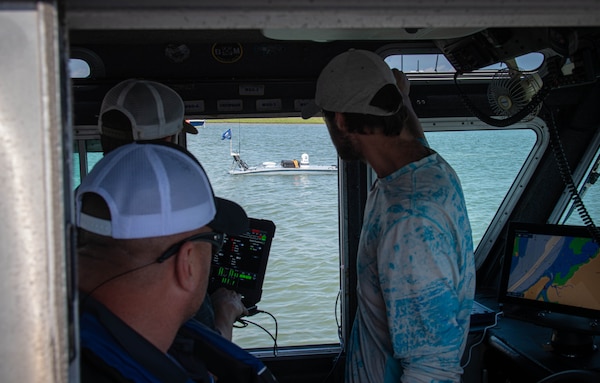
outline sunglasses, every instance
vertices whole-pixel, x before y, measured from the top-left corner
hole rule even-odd
[[[223,245],[224,241],[224,234],[215,232],[206,232],[191,236],[180,241],[171,246],[159,257],[156,260],[157,263],[161,263],[179,252],[181,246],[187,242],[200,241],[204,242],[208,242],[212,244],[212,256],[218,253],[221,249]]]

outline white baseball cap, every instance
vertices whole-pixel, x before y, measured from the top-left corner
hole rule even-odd
[[[396,80],[391,69],[380,56],[370,51],[352,49],[336,56],[327,64],[318,77],[314,102],[305,105],[302,110],[302,117],[306,119],[316,115],[322,110],[336,112],[366,114],[380,116],[387,116],[395,114],[402,106],[402,96],[396,84]],[[396,88],[399,102],[393,102],[391,107],[384,108],[371,102],[380,90],[390,85]]]
[[[103,100],[100,111],[99,122],[100,133],[113,138],[126,140],[130,138],[127,132],[103,126],[102,120],[105,113],[114,110],[121,112],[129,119],[132,129],[133,140],[155,140],[178,134],[182,130],[187,133],[198,134],[197,129],[184,120],[185,106],[179,94],[166,85],[153,81],[134,79],[129,79],[119,83],[109,90]]]
[[[118,239],[150,238],[177,234],[208,226],[214,231],[232,234],[241,234],[248,229],[248,218],[242,207],[231,201],[215,197],[209,180],[201,164],[185,148],[167,143],[131,143],[113,150],[99,161],[78,187],[76,197],[76,226],[90,232]],[[101,197],[107,205],[110,213],[110,219],[96,217],[82,211],[82,200],[85,193],[94,193]]]

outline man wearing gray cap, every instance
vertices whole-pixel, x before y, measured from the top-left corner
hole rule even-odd
[[[321,111],[338,154],[343,160],[360,160],[370,165],[378,177],[371,189],[367,199],[357,257],[357,287],[358,307],[347,352],[345,378],[347,382],[460,382],[462,371],[460,362],[466,343],[473,300],[475,275],[471,231],[460,181],[451,166],[437,153],[428,147],[418,119],[412,109],[408,95],[408,81],[402,73],[392,71],[380,56],[365,50],[351,50],[334,57],[322,71],[318,79],[314,103],[303,109],[303,117],[308,118]]]
[[[168,144],[132,143],[113,150],[99,161],[76,191],[76,224],[78,228],[78,286],[80,294],[80,308],[81,374],[83,382],[191,382],[188,373],[167,352],[180,328],[196,313],[206,294],[212,256],[223,245],[223,233],[239,234],[247,231],[248,219],[243,209],[234,202],[215,197],[206,173],[198,161],[183,148]],[[194,381],[212,382],[210,365],[203,369],[201,363],[195,370],[204,372]]]
[[[180,132],[198,134],[198,130],[184,120],[185,112],[184,103],[179,94],[169,87],[161,83],[153,81],[140,79],[129,79],[121,82],[112,87],[104,96],[100,111],[98,125],[101,137],[101,144],[105,154],[123,145],[136,141],[176,142]],[[220,288],[207,296],[195,317],[230,340],[232,339],[233,324],[237,318],[248,313],[239,294],[232,290]]]
[[[129,79],[121,82],[111,88],[104,96],[99,115],[98,125],[101,137],[101,144],[105,154],[122,145],[135,141],[143,141],[155,140],[175,142],[179,132],[194,134],[198,133],[197,129],[184,120],[185,106],[179,94],[169,87],[165,85],[154,81],[138,79]]]

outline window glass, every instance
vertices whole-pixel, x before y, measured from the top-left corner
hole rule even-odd
[[[536,141],[536,135],[531,129],[501,129],[494,130],[459,131],[443,132],[427,132],[426,136],[432,149],[440,153],[455,170],[461,181],[473,233],[474,248],[476,248],[488,227],[532,149]]]
[[[302,120],[298,119],[235,120],[223,123],[207,119],[197,135],[187,135],[188,149],[200,160],[209,176],[216,195],[236,201],[244,207],[250,217],[273,220],[276,225],[276,232],[272,245],[263,288],[262,300],[258,303],[258,309],[271,313],[277,320],[277,343],[279,347],[300,345],[338,343],[336,316],[336,300],[339,289],[338,194],[337,173],[269,175],[229,174],[233,161],[231,151],[236,152],[247,165],[253,166],[268,162],[278,164],[283,160],[300,160],[303,153],[309,154],[309,165],[337,165],[337,154],[321,119]],[[273,347],[274,342],[270,335],[251,323],[248,327],[234,329],[233,341],[244,348]],[[258,324],[276,336],[275,320],[267,314],[260,313],[247,319]]]
[[[81,182],[81,170],[80,155],[85,155],[87,162],[87,173],[89,173],[93,167],[102,157],[102,153],[100,140],[96,139],[90,140],[76,140],[74,145],[73,154],[73,184],[74,188],[78,187]],[[80,149],[79,143],[84,143]]]
[[[439,54],[421,54],[417,55],[411,54],[405,54],[403,55],[392,55],[385,58],[386,63],[392,68],[396,68],[406,73],[411,73],[415,72],[424,73],[454,73],[455,69],[443,55]]]
[[[95,164],[101,159],[103,155],[102,152],[87,152],[87,161],[88,165],[87,168],[87,172],[89,173]]]
[[[391,55],[385,58],[386,63],[392,68],[396,68],[406,73],[454,73],[456,70],[442,54],[403,54],[398,55]],[[541,66],[544,60],[544,55],[538,52],[534,52],[515,58],[516,66],[523,71],[535,71]],[[506,68],[506,63],[499,62],[482,68],[476,71],[495,71]]]
[[[74,152],[73,159],[73,188],[77,188],[81,182],[81,176],[79,164],[80,162],[80,157],[78,152]]]
[[[71,78],[86,78],[90,76],[91,70],[89,64],[85,61],[81,59],[77,59],[71,58],[69,61],[69,69]]]
[[[538,69],[542,64],[544,60],[544,56],[542,53],[534,52],[515,58],[516,66],[522,71],[534,71]],[[479,69],[482,70],[497,70],[501,69],[506,68],[506,64],[501,62]]]

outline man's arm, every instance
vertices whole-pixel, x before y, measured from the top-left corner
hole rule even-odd
[[[390,339],[395,359],[401,364],[402,382],[423,382],[456,381],[460,378],[461,347],[465,330],[456,319],[459,307],[453,275],[458,275],[456,261],[451,251],[452,247],[429,219],[422,217],[413,217],[397,224],[386,236],[383,248],[388,249],[387,253],[378,255],[378,264],[382,294],[385,302]]]

